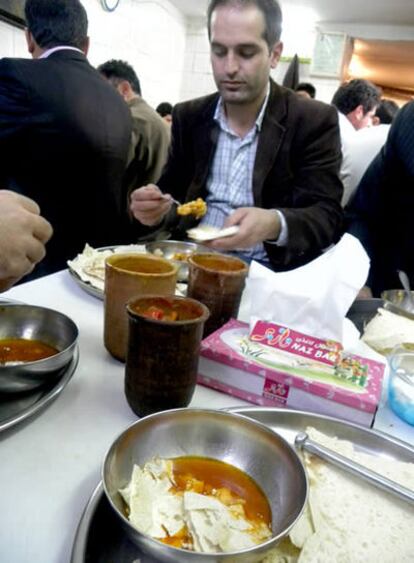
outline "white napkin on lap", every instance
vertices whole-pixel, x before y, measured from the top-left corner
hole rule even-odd
[[[339,242],[319,257],[306,265],[291,271],[276,273],[256,262],[251,263],[246,285],[250,307],[250,329],[259,320],[271,321],[315,337],[343,341],[343,319],[367,278],[370,264],[369,258],[358,239],[346,233]]]

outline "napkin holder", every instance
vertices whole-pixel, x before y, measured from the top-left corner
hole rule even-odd
[[[294,336],[290,344],[305,347],[309,352],[302,350],[300,354],[304,360],[292,361],[291,352],[264,344],[266,340],[266,330],[285,331],[285,344],[287,327],[263,322],[256,324],[249,337],[249,324],[232,319],[221,328],[202,341],[198,374],[198,383],[262,406],[290,408],[332,416],[370,427],[373,423],[380,400],[385,364],[353,354],[344,354],[339,343],[321,340],[295,331],[290,332],[288,338]]]

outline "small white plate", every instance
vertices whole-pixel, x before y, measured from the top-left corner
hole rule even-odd
[[[194,240],[200,241],[209,241],[217,239],[234,235],[239,231],[239,226],[233,226],[221,229],[217,227],[206,225],[205,226],[201,225],[201,226],[190,229],[187,232],[188,237]]]

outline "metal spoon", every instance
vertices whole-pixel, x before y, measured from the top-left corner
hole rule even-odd
[[[411,292],[410,284],[409,279],[407,275],[404,271],[400,270],[398,270],[398,275],[405,292],[407,297],[409,306],[409,310],[414,313],[414,299]]]
[[[360,478],[364,479],[373,485],[392,494],[405,501],[414,504],[414,491],[402,486],[387,478],[353,461],[330,449],[325,447],[310,439],[307,434],[303,432],[298,434],[295,439],[295,444],[299,449],[304,450],[321,458]]]
[[[171,201],[178,206],[180,206],[183,204],[171,196],[171,194],[163,194],[160,198],[169,201]]]

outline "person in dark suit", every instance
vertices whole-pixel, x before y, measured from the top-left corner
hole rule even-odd
[[[408,274],[412,288],[414,285],[414,244],[413,221],[414,199],[414,102],[408,102],[398,113],[392,124],[386,143],[369,167],[363,177],[346,211],[348,222],[347,230],[361,241],[371,259],[371,265],[367,285],[375,296],[379,296],[383,290],[400,288],[401,284],[398,277],[398,270],[404,270]]]
[[[31,277],[37,277],[66,267],[66,262],[82,250],[86,242],[98,246],[124,242],[123,226],[127,213],[125,198],[121,192],[121,184],[126,162],[131,132],[131,118],[127,106],[117,93],[86,60],[89,42],[87,35],[87,15],[79,0],[26,0],[25,14],[28,27],[26,37],[29,51],[35,60],[5,58],[0,61],[0,153],[3,162],[0,171],[0,185],[21,193],[35,200],[40,207],[44,216],[53,226],[54,234],[48,245],[46,257],[34,271]]]
[[[341,197],[343,188],[338,176],[341,154],[337,114],[334,108],[313,100],[306,100],[269,80],[270,70],[276,66],[282,51],[281,34],[281,10],[276,0],[213,0],[208,7],[208,24],[213,72],[219,93],[174,106],[171,147],[168,162],[158,185],[144,186],[132,193],[131,210],[137,220],[146,226],[175,228],[174,236],[182,236],[192,223],[185,217],[176,225],[176,215],[170,195],[181,202],[192,200],[200,196],[206,199],[209,208],[201,223],[220,227],[238,225],[238,234],[214,241],[211,245],[216,250],[237,252],[246,259],[254,259],[270,265],[276,270],[285,270],[299,266],[314,258],[339,237],[342,225]]]

